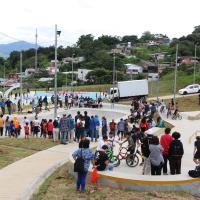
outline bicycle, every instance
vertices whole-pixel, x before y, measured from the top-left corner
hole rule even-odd
[[[118,157],[114,155],[112,154],[114,154],[113,149],[111,149],[105,152],[107,155],[109,159],[110,163],[114,164],[113,165],[113,167],[118,167],[120,165],[120,161]],[[95,154],[95,159],[98,159],[100,152],[101,151],[96,151]]]
[[[182,119],[182,115],[181,117],[180,113],[175,113],[177,114],[173,114],[172,117],[173,120],[179,119],[180,121]]]
[[[138,165],[139,161],[139,159],[137,155],[139,152],[138,147],[136,150],[134,154],[129,154],[128,149],[129,148],[123,147],[122,148],[122,144],[121,146],[120,144],[119,153],[117,157],[119,158],[119,160],[125,159],[126,160],[126,164],[130,167],[134,167]]]
[[[136,153],[127,155],[126,160],[126,164],[130,167],[136,167],[139,163],[139,157],[136,155],[139,154],[140,156],[140,153],[138,149],[138,147],[137,147],[135,152]]]
[[[128,154],[128,148],[124,147],[121,146],[123,145],[120,145],[119,152],[117,156],[121,162],[122,159],[126,159],[126,158]]]

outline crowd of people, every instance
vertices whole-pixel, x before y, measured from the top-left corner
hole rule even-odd
[[[84,138],[80,142],[86,141],[87,147],[79,145],[79,149],[72,154],[75,160],[80,156],[81,151],[83,159],[87,159],[87,164],[84,162],[84,172],[78,172],[77,187],[77,191],[81,190],[85,191],[85,180],[89,167],[88,160],[92,160],[93,167],[100,171],[105,170],[112,170],[113,168],[112,163],[106,154],[106,152],[114,146],[114,142],[120,145],[126,145],[129,154],[134,154],[137,146],[141,150],[137,152],[141,157],[141,161],[140,166],[142,166],[142,174],[161,175],[161,174],[165,175],[172,174],[170,175],[181,174],[181,164],[184,153],[183,144],[180,139],[181,135],[178,131],[171,134],[171,129],[165,125],[164,121],[157,113],[158,109],[162,104],[158,102],[148,103],[144,100],[140,100],[138,101],[134,100],[131,105],[132,107],[128,119],[120,119],[118,123],[112,120],[108,125],[106,119],[102,118],[102,139],[99,139],[97,147],[98,151],[103,152],[96,158],[93,151],[84,150],[89,148],[89,140]],[[200,136],[195,143],[194,148],[194,161],[196,164],[200,164]],[[160,137],[153,135],[152,127],[159,127],[164,129],[163,133]]]

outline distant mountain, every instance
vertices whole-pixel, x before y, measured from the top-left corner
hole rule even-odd
[[[7,44],[0,44],[0,56],[4,57],[8,57],[12,51],[16,51],[27,50],[31,48],[35,48],[35,44],[29,43],[25,41],[17,41],[19,42],[15,42]]]

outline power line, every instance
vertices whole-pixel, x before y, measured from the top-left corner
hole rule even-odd
[[[16,41],[25,41],[25,40],[14,37],[2,32],[0,32],[0,34],[6,37],[7,38],[9,38]],[[44,41],[42,42],[38,42],[39,45],[45,44],[49,44],[47,43],[51,44],[51,42],[53,46],[54,44],[53,45],[54,40],[53,39],[51,40]],[[65,43],[67,45],[74,45],[74,43],[69,42],[62,40],[60,40],[60,42]],[[28,41],[26,42],[32,43],[34,42],[30,42]]]

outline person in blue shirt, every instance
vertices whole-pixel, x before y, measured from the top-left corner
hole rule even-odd
[[[102,136],[107,136],[107,121],[105,117],[102,117]]]
[[[89,149],[89,147],[90,141],[86,139],[82,141],[82,147],[75,151],[72,155],[75,161],[78,158],[82,157],[84,160],[84,172],[78,172],[77,175],[76,190],[78,191],[85,192],[86,178],[87,178],[88,170],[90,165],[90,161],[92,161],[93,166],[95,165],[94,158],[95,156],[91,149]]]
[[[2,115],[6,114],[5,113],[5,102],[3,98],[2,101],[0,103],[1,108],[2,112]]]
[[[75,124],[74,120],[71,115],[70,113],[67,118],[67,121],[68,125],[67,123],[68,129],[68,140],[69,142],[73,142],[74,138],[74,132]]]
[[[97,141],[96,128],[95,120],[94,116],[91,116],[90,121],[90,131],[91,139],[92,143],[94,138],[96,142]]]
[[[99,136],[99,132],[100,122],[98,116],[99,115],[95,115],[94,119],[95,123],[95,128],[97,139]]]

